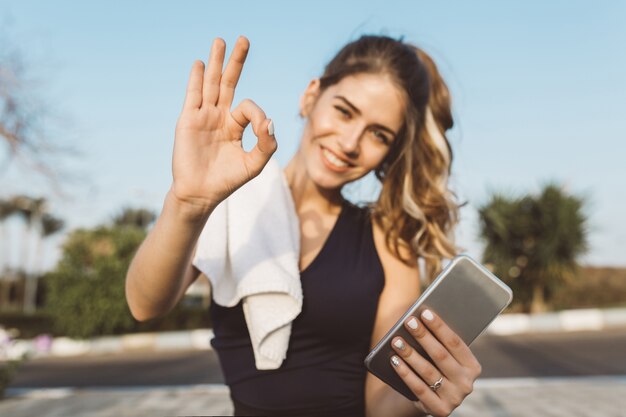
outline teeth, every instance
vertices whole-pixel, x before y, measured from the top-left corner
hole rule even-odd
[[[339,159],[333,154],[329,151],[325,149],[323,149],[323,153],[326,158],[334,165],[338,167],[346,167],[349,165],[343,161]]]

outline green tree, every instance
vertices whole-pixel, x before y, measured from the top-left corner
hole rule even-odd
[[[125,207],[119,214],[114,217],[113,222],[115,225],[122,226],[131,226],[138,227],[145,230],[153,223],[156,218],[155,213],[149,210],[141,208],[135,209],[136,208]]]
[[[56,331],[71,337],[84,338],[97,335],[118,333],[135,328],[135,321],[130,314],[125,297],[125,276],[133,255],[146,235],[145,231],[137,227],[102,226],[92,230],[79,229],[69,234],[63,249],[62,257],[55,270],[44,277],[47,290],[45,308],[55,319]]]
[[[513,288],[516,300],[526,312],[543,312],[553,293],[573,278],[578,267],[577,258],[587,250],[587,219],[583,211],[585,200],[567,193],[560,187],[555,184],[547,184],[539,195],[528,195],[517,198],[511,198],[499,193],[494,194],[487,203],[479,209],[481,239],[486,243],[482,261],[493,265],[495,273],[506,281]]]

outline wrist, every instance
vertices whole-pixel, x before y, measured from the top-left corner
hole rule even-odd
[[[164,205],[164,209],[169,211],[186,222],[195,224],[197,223],[204,224],[219,202],[215,203],[190,199],[180,198],[176,193],[173,184],[166,196]]]

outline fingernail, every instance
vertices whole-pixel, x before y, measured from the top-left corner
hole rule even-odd
[[[398,367],[400,365],[400,361],[398,357],[397,356],[393,356],[391,359],[391,362],[394,367]]]
[[[434,315],[433,314],[430,310],[427,309],[423,311],[422,316],[425,319],[429,321],[433,320],[434,319]]]
[[[393,343],[395,347],[401,350],[404,350],[405,348],[405,344],[402,339],[399,339],[395,340],[394,343]]]
[[[268,134],[271,136],[275,135],[274,134],[274,125],[273,120],[270,120],[270,122],[267,129],[268,129]]]
[[[418,327],[418,323],[415,317],[412,317],[407,323],[407,324],[412,330],[416,330]]]

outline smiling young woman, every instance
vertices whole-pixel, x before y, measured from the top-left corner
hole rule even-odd
[[[212,302],[211,309],[215,335],[214,344],[238,415],[342,416],[449,415],[469,393],[481,369],[475,357],[436,315],[415,321],[425,348],[436,359],[434,366],[410,366],[399,360],[391,363],[420,400],[412,403],[364,370],[363,358],[421,292],[417,259],[423,259],[429,279],[441,269],[441,260],[456,255],[451,233],[457,219],[457,205],[447,183],[453,154],[444,132],[452,127],[449,93],[431,58],[411,44],[384,36],[364,36],[342,48],[317,79],[311,81],[301,97],[300,112],[305,122],[298,150],[284,170],[300,227],[299,269],[304,303],[301,312],[292,324],[286,359],[277,370],[257,370],[241,303],[231,308]],[[173,181],[157,223],[136,254],[127,276],[126,293],[132,313],[140,321],[168,313],[202,272],[191,263],[200,233],[217,205],[263,170],[277,146],[273,123],[255,103],[247,99],[231,111],[233,95],[250,43],[243,36],[237,42],[224,71],[225,44],[220,38],[214,42],[206,69],[201,62],[193,64],[185,104],[177,125],[173,162]],[[364,176],[373,171],[383,186],[374,204],[362,208],[346,201],[341,194],[343,186]],[[241,136],[249,123],[259,141],[249,153],[241,149]],[[403,352],[403,359],[418,353]]]

